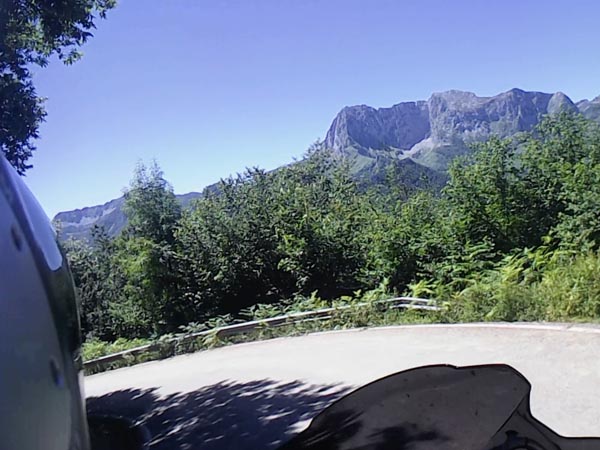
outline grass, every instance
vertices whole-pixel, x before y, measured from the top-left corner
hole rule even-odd
[[[116,353],[133,348],[142,346],[151,342],[150,340],[144,339],[130,339],[120,338],[113,342],[106,342],[95,339],[85,342],[82,349],[83,351],[83,357],[84,361],[88,361],[107,355]]]
[[[596,322],[600,317],[600,257],[595,251],[574,256],[557,252],[542,251],[527,251],[506,258],[494,269],[465,280],[465,287],[461,290],[445,292],[440,288],[438,298],[444,299],[448,306],[447,311],[448,320],[469,322],[476,321],[559,321]]]

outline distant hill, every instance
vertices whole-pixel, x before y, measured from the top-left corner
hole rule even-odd
[[[127,220],[122,208],[124,203],[124,197],[120,197],[104,204],[65,212],[61,212],[56,215],[53,220],[58,226],[60,240],[66,240],[70,238],[85,240],[89,238],[91,233],[92,228],[96,225],[104,227],[107,233],[111,236],[115,236],[119,234],[126,224]],[[176,196],[184,208],[189,206],[193,200],[199,198],[202,194],[195,192],[191,192],[186,194]]]
[[[334,119],[326,135],[325,145],[351,160],[353,174],[364,182],[373,182],[383,178],[386,168],[391,164],[397,165],[407,184],[441,186],[445,179],[445,172],[451,160],[458,155],[469,152],[471,143],[485,140],[494,135],[508,137],[520,132],[530,131],[544,115],[557,113],[564,110],[578,112],[592,120],[600,121],[600,97],[575,103],[563,93],[528,92],[516,88],[492,97],[479,97],[473,93],[455,90],[432,94],[428,100],[400,103],[388,108],[375,108],[365,105],[344,107]],[[117,235],[124,227],[126,218],[122,210],[124,200],[122,196],[105,204],[57,214],[54,220],[60,223],[61,239],[86,239],[94,225],[103,225],[110,235]],[[178,196],[184,207],[202,194],[193,192]]]

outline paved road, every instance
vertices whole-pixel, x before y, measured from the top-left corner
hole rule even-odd
[[[301,428],[325,406],[350,389],[391,373],[423,365],[441,363],[464,365],[488,363],[507,363],[522,372],[532,383],[532,413],[560,434],[571,436],[600,435],[600,328],[589,326],[533,325],[501,325],[411,326],[323,333],[244,344],[154,362],[87,377],[85,383],[89,406],[92,411],[115,413],[144,421],[154,437],[150,449],[255,449],[272,448]]]

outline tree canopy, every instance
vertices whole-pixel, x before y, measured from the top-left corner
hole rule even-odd
[[[36,65],[44,68],[54,54],[67,65],[75,62],[81,55],[79,49],[92,35],[96,19],[106,17],[106,12],[115,6],[117,0],[62,0],[58,2],[45,0],[3,0],[0,4],[0,148],[10,163],[22,174],[32,166],[28,162],[35,148],[34,140],[39,137],[38,129],[46,114],[43,104],[43,99],[39,97],[32,81],[31,66]]]
[[[181,210],[158,165],[137,168],[125,199],[129,225],[119,237],[110,241],[99,231],[91,246],[71,245],[70,253],[84,310],[84,325],[87,335],[104,338],[141,337],[174,331],[190,322],[201,322],[222,313],[237,317],[248,307],[315,295],[328,302],[340,297],[360,298],[361,293],[382,286],[391,294],[411,293],[444,300],[453,312],[443,320],[533,320],[600,315],[600,278],[594,270],[600,263],[597,253],[600,242],[600,133],[598,125],[570,114],[547,117],[533,132],[506,140],[494,138],[478,146],[470,156],[455,160],[444,190],[414,190],[402,185],[402,180],[394,175],[368,190],[351,178],[346,161],[316,144],[301,161],[270,172],[254,168],[220,182],[217,188],[205,191],[190,209]],[[589,286],[589,292],[579,292],[579,285]],[[563,292],[563,301],[554,292]]]

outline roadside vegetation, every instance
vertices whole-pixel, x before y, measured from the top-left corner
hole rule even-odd
[[[403,184],[402,167],[390,167],[383,183],[363,185],[351,178],[349,164],[316,143],[303,160],[270,173],[256,168],[221,182],[217,189],[206,193],[190,210],[182,210],[157,164],[139,167],[126,194],[127,229],[115,239],[97,228],[90,243],[72,241],[66,244],[82,306],[87,359],[120,348],[132,339],[151,340],[248,319],[269,317],[293,310],[306,310],[403,294],[435,299],[442,310],[438,312],[407,312],[357,308],[326,321],[262,331],[259,337],[347,327],[423,322],[502,321],[596,321],[600,316],[600,131],[597,125],[577,116],[565,113],[545,118],[535,130],[507,140],[493,139],[477,146],[472,155],[455,160],[450,169],[447,184],[441,192]]]
[[[361,302],[351,298],[343,298],[330,303],[314,296],[274,305],[256,305],[242,312],[240,318],[235,319],[230,315],[214,317],[206,323],[194,323],[181,327],[179,332],[166,334],[157,339],[138,339],[128,340],[120,338],[113,343],[95,340],[84,343],[84,361],[92,361],[101,356],[109,355],[142,346],[146,347],[142,352],[128,353],[121,358],[98,362],[86,366],[86,373],[91,374],[153,360],[162,359],[176,355],[214,348],[239,343],[283,337],[297,336],[315,332],[341,330],[357,328],[403,324],[435,323],[440,319],[435,311],[397,308],[394,302],[378,301],[383,291],[375,290],[362,297]],[[259,324],[245,331],[223,334],[224,327],[242,322],[247,326],[249,320]],[[294,316],[294,313],[309,311],[323,311],[325,307],[327,314],[315,317],[312,313],[302,317]],[[289,317],[285,322],[272,326],[265,319],[283,316]]]

